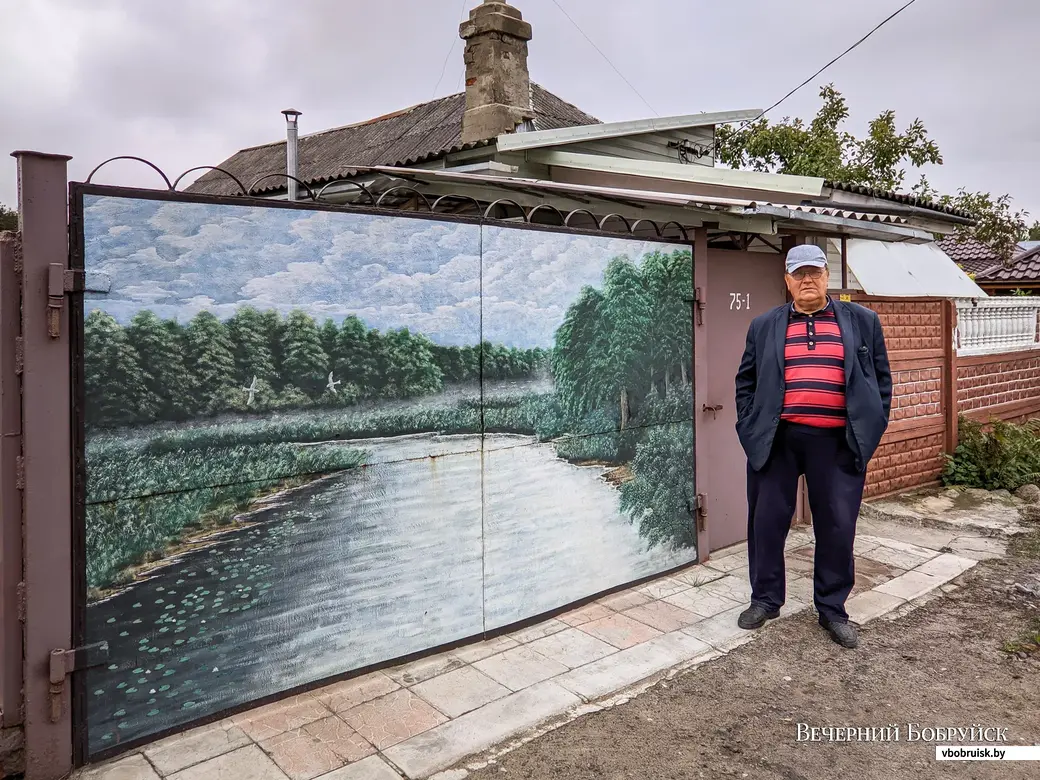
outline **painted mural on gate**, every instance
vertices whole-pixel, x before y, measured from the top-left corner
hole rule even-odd
[[[94,753],[298,686],[491,630],[694,559],[691,404],[690,252],[670,245],[398,217],[90,196],[84,196],[85,266],[112,279],[111,292],[85,297],[87,641],[109,641],[111,662],[88,673],[88,736]]]

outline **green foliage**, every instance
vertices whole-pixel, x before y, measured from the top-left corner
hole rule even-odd
[[[241,388],[250,385],[253,377],[273,387],[277,372],[274,358],[272,341],[264,315],[254,308],[246,306],[238,309],[234,315],[226,324],[234,355],[235,380]],[[280,332],[281,324],[277,312],[273,312],[275,319],[269,324]]]
[[[1017,288],[1011,291],[1011,295],[1018,297],[1027,297],[1033,295],[1031,290]]]
[[[211,414],[229,407],[241,396],[242,391],[234,386],[234,368],[233,347],[226,327],[210,312],[204,310],[194,317],[187,328],[186,337],[187,356],[195,379],[193,386],[193,409],[204,414]],[[86,357],[89,365],[90,357],[89,351]]]
[[[945,195],[935,198],[937,204],[959,208],[976,221],[973,226],[958,226],[956,235],[961,238],[973,238],[989,246],[1005,262],[1009,262],[1018,251],[1018,242],[1028,234],[1026,227],[1027,212],[1023,210],[1012,211],[1011,196],[1006,194],[996,197],[987,192],[968,192],[961,188],[956,196]],[[917,192],[933,192],[923,176]]]
[[[155,399],[155,417],[168,420],[181,420],[189,418],[195,409],[192,400],[195,394],[192,384],[193,375],[187,371],[184,358],[184,337],[176,323],[162,321],[151,311],[143,311],[136,315],[124,333],[139,357],[143,375],[143,381],[148,396]],[[115,387],[121,382],[115,381],[110,384]]]
[[[886,190],[895,190],[903,184],[906,175],[905,164],[918,168],[928,163],[942,164],[942,155],[919,118],[902,131],[897,130],[894,111],[884,111],[871,121],[866,138],[858,138],[842,128],[850,113],[845,98],[830,84],[820,89],[823,104],[815,117],[807,124],[800,118],[785,118],[774,125],[764,118],[740,127],[721,125],[716,132],[717,158],[726,165],[757,171],[820,177],[835,181],[864,184]]]
[[[329,360],[328,356],[322,347],[320,334],[314,320],[304,312],[297,310],[289,314],[284,327],[282,345],[283,352],[282,373],[283,380],[299,389],[309,397],[319,396],[326,384]]]
[[[621,486],[621,508],[639,522],[640,535],[651,544],[670,543],[676,547],[692,546],[697,542],[693,508],[695,499],[693,485],[693,436],[692,423],[650,427],[645,438],[636,448],[636,453],[631,465],[634,478]]]
[[[84,337],[86,351],[90,358],[85,364],[86,412],[88,419],[105,419],[117,424],[128,423],[141,418],[154,415],[159,406],[159,400],[148,387],[139,356],[124,331],[112,316],[100,311],[94,311],[86,319]]]
[[[113,584],[122,570],[141,561],[180,537],[183,531],[204,522],[214,511],[223,513],[218,522],[246,510],[254,495],[292,479],[313,476],[355,467],[363,462],[364,452],[341,446],[305,447],[284,443],[259,446],[238,443],[216,448],[194,447],[178,452],[155,453],[137,445],[111,437],[93,440],[87,447],[87,577],[90,588],[102,588]]]
[[[19,217],[17,211],[0,204],[0,231],[19,231]]]
[[[948,455],[942,481],[947,485],[957,485],[988,490],[1004,489],[1013,491],[1025,484],[1037,481],[1040,470],[1040,420],[1031,420],[1021,425],[996,420],[986,425],[962,418],[959,423],[959,442],[952,456]]]
[[[1035,241],[1040,241],[1040,221],[1034,221],[1032,225],[1028,229],[1025,234],[1025,238],[1022,240]]]

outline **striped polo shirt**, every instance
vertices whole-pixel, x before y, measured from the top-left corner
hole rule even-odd
[[[828,428],[843,427],[846,422],[844,348],[833,302],[829,299],[824,309],[812,315],[800,314],[791,304],[785,344],[785,389],[782,419],[792,423]]]

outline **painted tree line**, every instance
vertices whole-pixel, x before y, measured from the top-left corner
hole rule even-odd
[[[339,324],[330,319],[319,326],[311,316],[297,309],[284,318],[276,311],[242,307],[229,319],[223,322],[210,312],[201,312],[185,324],[141,310],[126,327],[99,309],[86,318],[84,338],[87,425],[94,427],[109,427],[147,421],[181,421],[219,413],[350,405],[366,399],[411,397],[440,392],[445,381],[472,381],[480,378],[482,353],[485,379],[526,377],[545,368],[548,354],[546,350],[510,348],[489,344],[461,347],[435,345],[427,336],[403,328],[379,332],[352,315]]]

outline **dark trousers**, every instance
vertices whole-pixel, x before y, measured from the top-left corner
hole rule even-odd
[[[786,597],[784,545],[795,511],[799,476],[805,475],[816,542],[814,566],[814,603],[819,614],[827,621],[844,622],[849,619],[844,604],[854,584],[854,536],[866,476],[855,469],[855,458],[846,441],[844,429],[824,429],[781,422],[777,431],[770,457],[763,469],[757,472],[748,468],[748,546],[752,601],[770,610],[780,609]]]

